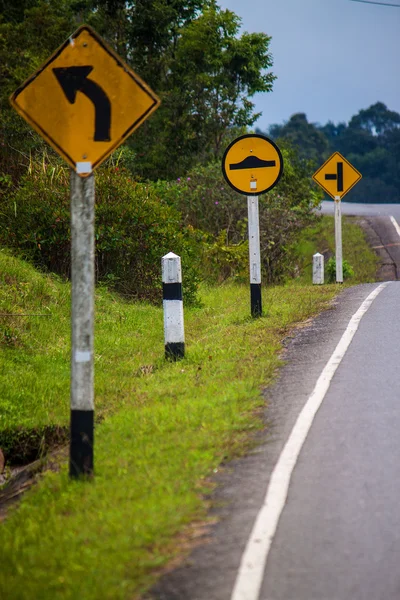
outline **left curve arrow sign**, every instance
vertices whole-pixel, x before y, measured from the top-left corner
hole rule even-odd
[[[111,115],[111,104],[109,98],[101,87],[95,82],[89,79],[88,76],[93,69],[93,66],[73,66],[62,68],[54,68],[53,72],[57,79],[67,99],[71,104],[75,103],[77,93],[81,92],[87,96],[93,103],[95,108],[95,122],[94,141],[110,141]]]

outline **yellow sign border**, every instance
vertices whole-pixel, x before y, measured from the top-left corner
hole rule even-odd
[[[17,103],[17,99],[20,93],[32,83],[62,52],[66,47],[84,31],[87,31],[102,48],[114,59],[118,66],[123,68],[127,76],[131,77],[135,82],[153,101],[150,107],[138,118],[134,122],[123,134],[119,136],[111,146],[91,165],[92,171],[96,168],[114,152],[116,148],[156,110],[161,102],[158,97],[150,88],[118,55],[103,39],[94,29],[87,25],[82,25],[50,56],[44,64],[40,67],[23,83],[12,93],[9,99],[12,106],[28,123],[39,135],[45,139],[62,158],[76,171],[76,163],[52,137],[50,133],[46,132],[35,120],[32,116],[24,111]],[[79,173],[80,176],[85,177],[91,173]]]
[[[250,196],[258,196],[268,191],[277,185],[282,175],[283,171],[283,157],[281,152],[278,146],[270,139],[265,136],[258,134],[247,134],[240,136],[231,142],[226,149],[222,158],[222,171],[225,179],[229,186],[237,192],[243,195]],[[274,147],[279,157],[280,162],[278,174],[273,184],[263,190],[255,192],[250,192],[242,190],[231,183],[225,169],[225,160],[227,155],[229,151],[236,143],[245,138],[256,138],[261,139],[267,142]]]
[[[339,151],[335,151],[323,164],[312,176],[312,179],[330,196],[335,200],[335,195],[330,192],[323,184],[316,179],[316,175],[325,167],[326,167],[331,160],[336,156],[339,156],[341,160],[343,160],[352,170],[358,174],[358,179],[347,189],[341,193],[337,193],[336,196],[340,196],[341,199],[359,182],[362,177],[362,175]]]

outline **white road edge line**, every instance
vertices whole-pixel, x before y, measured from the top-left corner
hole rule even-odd
[[[390,216],[390,219],[395,228],[397,233],[399,236],[400,238],[400,227],[395,218],[393,217],[395,216]]]
[[[272,473],[263,504],[258,514],[243,554],[232,594],[230,600],[258,600],[266,563],[271,545],[281,514],[286,502],[291,476],[302,448],[317,412],[320,407],[329,388],[332,379],[346,352],[358,328],[362,318],[378,295],[391,282],[385,282],[372,291],[352,317],[343,335],[318,379],[314,389],[300,413]]]

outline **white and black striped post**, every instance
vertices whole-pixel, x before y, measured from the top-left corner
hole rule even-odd
[[[70,460],[69,471],[70,477],[75,478],[85,475],[90,477],[93,473],[94,411],[94,363],[93,358],[94,336],[94,210],[95,190],[94,175],[83,178],[71,170],[71,264],[72,300],[71,320],[72,331],[71,380],[71,395]]]
[[[317,253],[313,255],[313,275],[312,280],[314,285],[320,285],[324,284],[324,257],[321,253]]]
[[[171,252],[162,258],[163,307],[164,315],[165,357],[174,360],[183,359],[185,352],[184,323],[182,291],[182,282],[181,261],[180,257]]]
[[[252,317],[260,317],[262,314],[261,276],[260,236],[259,225],[259,211],[258,196],[247,196],[248,206],[248,226],[249,248],[250,285],[251,311]]]
[[[342,227],[341,204],[341,196],[335,196],[335,242],[336,250],[335,254],[336,264],[336,283],[343,283],[343,262],[342,239]]]

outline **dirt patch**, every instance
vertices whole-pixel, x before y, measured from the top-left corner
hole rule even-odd
[[[69,427],[48,426],[42,428],[25,430],[17,428],[0,431],[0,521],[6,516],[9,506],[19,500],[22,494],[36,482],[40,474],[45,470],[58,468],[61,459],[66,457],[66,444],[69,437]]]
[[[27,429],[17,428],[11,428],[0,431],[0,447],[4,455],[6,466],[11,467],[24,466],[33,462],[41,458],[54,448],[58,447],[66,443],[69,438],[69,427],[62,427],[54,425],[37,428]]]
[[[68,453],[68,446],[54,449],[45,457],[26,465],[6,469],[5,475],[0,476],[0,523],[7,515],[8,509],[19,500],[24,493],[37,482],[42,472],[49,470],[57,471],[60,467],[61,462],[65,461]]]

